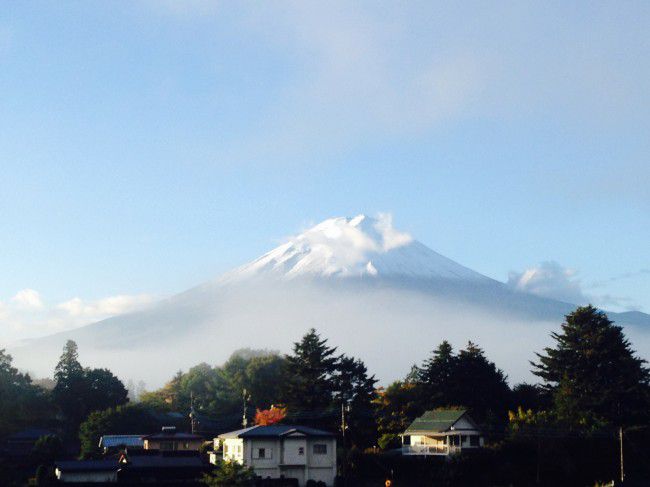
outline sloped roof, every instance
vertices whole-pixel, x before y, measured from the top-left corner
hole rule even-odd
[[[100,448],[107,448],[123,446],[128,447],[143,447],[143,435],[105,435],[100,438],[99,445]]]
[[[147,455],[129,456],[127,460],[126,467],[131,470],[133,469],[168,468],[202,468],[206,465],[199,455],[192,456],[178,455],[171,456],[159,455],[153,456]]]
[[[406,430],[405,434],[420,432],[432,432],[436,433],[448,431],[459,419],[465,415],[467,411],[464,409],[438,409],[427,411],[421,416],[413,421]]]
[[[190,433],[180,432],[175,432],[172,431],[168,432],[164,432],[148,435],[142,437],[143,440],[177,440],[181,441],[186,440],[190,441],[193,440],[201,440],[204,438],[202,436]]]
[[[102,459],[100,460],[82,460],[60,461],[55,462],[55,467],[62,471],[73,472],[98,471],[113,471],[118,469],[118,465],[116,461],[111,459],[109,460]]]
[[[267,437],[277,437],[289,435],[293,433],[300,433],[308,436],[331,437],[336,435],[326,431],[304,426],[275,424],[277,425],[261,426],[255,426],[219,435],[219,438],[244,438]]]

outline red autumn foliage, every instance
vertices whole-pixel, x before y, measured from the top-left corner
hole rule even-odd
[[[287,409],[283,407],[279,407],[271,406],[271,408],[266,410],[261,410],[257,409],[254,420],[255,425],[268,426],[280,422],[285,418],[287,413]]]

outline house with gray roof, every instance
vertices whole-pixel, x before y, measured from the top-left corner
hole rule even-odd
[[[98,447],[104,450],[104,454],[115,452],[126,449],[143,449],[144,445],[143,435],[139,434],[134,435],[130,434],[131,435],[105,435],[100,438]]]
[[[484,436],[477,424],[470,417],[465,409],[434,409],[426,412],[411,423],[402,435],[402,454],[407,455],[439,455],[446,456],[468,450],[474,450],[480,448],[484,445]]]
[[[296,478],[301,487],[309,480],[322,481],[328,486],[333,486],[337,471],[336,454],[336,438],[334,434],[321,430],[303,426],[274,424],[266,426],[254,426],[219,435],[215,440],[215,452],[222,446],[222,460],[237,462],[251,467],[260,478]],[[216,457],[212,456],[212,461],[216,462]]]

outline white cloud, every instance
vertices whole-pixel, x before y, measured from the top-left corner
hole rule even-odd
[[[27,309],[37,309],[43,307],[43,303],[39,293],[32,289],[23,289],[17,293],[11,298],[11,302],[20,308]]]
[[[580,280],[575,277],[576,273],[574,270],[563,267],[559,263],[552,261],[546,261],[520,272],[510,271],[507,284],[512,288],[522,292],[525,292],[574,304],[585,304],[589,302],[589,298],[582,291]]]
[[[87,319],[91,321],[96,321],[107,317],[136,311],[152,303],[154,299],[151,295],[144,294],[138,295],[119,295],[105,298],[95,301],[91,301],[87,302],[78,297],[72,299],[57,305],[56,309],[64,311],[71,317]]]
[[[86,300],[76,297],[55,305],[49,305],[43,301],[39,293],[32,289],[23,289],[6,302],[0,301],[0,347],[19,340],[41,336],[75,328],[113,316],[137,311],[145,308],[157,300],[154,296],[146,294],[132,295],[117,295],[95,300]]]

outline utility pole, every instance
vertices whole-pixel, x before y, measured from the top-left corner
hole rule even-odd
[[[197,430],[196,426],[197,420],[195,411],[194,406],[194,400],[193,393],[191,390],[191,404],[190,415],[189,415],[191,422],[191,432],[192,434],[196,434],[196,430]]]
[[[345,403],[343,400],[341,403],[341,427],[343,442],[345,446],[345,434],[347,427],[346,423],[345,410]]]
[[[623,428],[621,425],[619,428],[619,433],[620,455],[620,479],[621,483],[623,483],[625,478],[624,467],[624,458],[623,437]]]
[[[242,425],[244,429],[248,426],[247,413],[247,403],[250,398],[251,397],[247,394],[247,390],[244,388],[242,393],[243,407]]]

